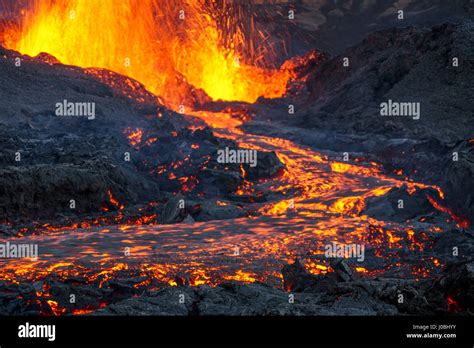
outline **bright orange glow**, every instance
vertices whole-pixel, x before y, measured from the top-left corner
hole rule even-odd
[[[333,172],[340,173],[348,173],[358,175],[370,175],[374,173],[378,172],[378,170],[374,168],[368,168],[360,166],[353,165],[348,163],[335,162],[331,162],[333,163],[330,163],[331,169]]]
[[[469,226],[469,220],[463,217],[456,214],[449,208],[444,206],[428,195],[426,195],[427,198],[434,208],[442,212],[446,213],[456,222],[458,227],[463,228],[468,228]]]
[[[108,198],[110,203],[116,207],[121,210],[125,207],[119,203],[113,196],[111,190],[108,190]]]
[[[291,74],[289,69],[261,68],[246,63],[249,57],[241,56],[246,44],[246,35],[262,36],[262,33],[252,32],[244,34],[237,23],[233,23],[233,16],[227,16],[226,21],[217,21],[214,14],[220,9],[238,6],[231,1],[224,1],[219,4],[202,0],[55,0],[36,0],[24,15],[21,32],[6,33],[6,46],[31,56],[44,52],[51,54],[65,64],[109,69],[140,81],[152,92],[162,97],[168,106],[173,107],[186,103],[192,92],[189,85],[203,90],[214,100],[232,100],[254,102],[260,97],[274,98],[282,96],[285,92],[287,82]],[[253,61],[258,61],[260,57],[251,57]]]
[[[65,314],[66,310],[66,309],[60,307],[56,301],[51,300],[47,300],[47,302],[50,307],[53,314],[53,315],[57,316]]]
[[[362,267],[357,267],[355,268],[356,272],[363,273],[368,273],[368,270],[366,268]]]
[[[310,262],[306,267],[311,274],[325,274],[333,270],[329,267],[324,265],[313,263],[315,262]]]
[[[131,128],[126,128],[124,131],[125,134],[129,141],[130,145],[134,146],[138,145],[141,141],[142,135],[143,137],[143,131],[139,128],[134,129],[136,130],[129,129]]]
[[[227,280],[232,280],[244,282],[255,282],[256,280],[256,275],[252,273],[246,272],[241,270],[237,270],[235,274],[236,275],[228,275],[224,277]]]

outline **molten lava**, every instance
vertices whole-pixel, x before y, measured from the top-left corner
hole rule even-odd
[[[17,259],[0,262],[0,280],[12,283],[46,281],[52,276],[57,280],[77,279],[80,275],[87,285],[107,288],[110,281],[124,274],[138,281],[132,286],[137,290],[181,284],[197,285],[204,284],[214,285],[224,280],[247,282],[261,281],[273,285],[281,285],[281,267],[297,257],[311,274],[323,274],[334,271],[321,253],[327,243],[360,244],[371,246],[374,261],[367,267],[356,267],[356,272],[365,276],[377,276],[392,269],[406,271],[407,265],[392,262],[406,256],[406,250],[420,253],[429,246],[428,233],[438,233],[442,228],[436,224],[401,223],[379,220],[363,214],[367,199],[384,195],[393,188],[405,186],[410,194],[429,187],[437,190],[442,200],[444,194],[439,188],[385,175],[377,164],[369,162],[353,164],[331,161],[327,155],[285,139],[245,133],[237,127],[243,122],[228,113],[187,110],[185,114],[203,119],[217,136],[235,141],[240,147],[275,152],[286,168],[282,175],[255,183],[246,180],[234,193],[242,197],[256,189],[272,192],[276,198],[259,204],[257,217],[167,225],[140,225],[155,223],[157,214],[146,215],[135,221],[124,221],[124,207],[109,189],[105,210],[117,210],[117,217],[111,226],[89,228],[93,223],[63,229],[44,225],[49,234],[21,237],[22,242],[41,245],[42,257],[36,261]],[[61,62],[86,67],[100,67],[110,69],[136,79],[174,108],[188,102],[190,85],[204,90],[212,99],[254,101],[261,96],[272,98],[283,95],[291,75],[290,69],[250,65],[246,60],[258,61],[255,53],[242,49],[249,35],[265,35],[257,31],[242,31],[231,15],[218,18],[212,14],[237,5],[222,0],[219,6],[210,1],[200,0],[69,0],[41,0],[34,3],[25,14],[19,31],[12,30],[7,40],[8,47],[30,55],[46,52],[56,56]],[[194,176],[177,178],[173,170],[184,163],[177,161],[168,167],[159,167],[157,171],[179,181],[182,192],[192,191],[198,182]],[[38,300],[46,300],[44,307],[53,315],[65,314],[64,310],[47,290],[37,294]],[[410,272],[417,277],[427,277],[431,270],[443,266],[438,260],[426,258],[420,266]],[[124,132],[131,145],[137,147],[143,145],[143,131],[139,128],[126,128]],[[71,309],[66,313],[87,314],[98,307]],[[448,209],[428,197],[434,207],[455,217]],[[125,246],[130,246],[126,257],[120,252]],[[246,168],[241,166],[242,177],[247,178]],[[227,202],[217,201],[218,206],[227,206]],[[193,149],[199,148],[199,144],[192,144]],[[157,142],[156,137],[146,142]]]
[[[253,66],[248,61],[269,61],[261,57],[269,52],[256,53],[245,48],[249,35],[264,41],[265,33],[254,30],[243,31],[233,16],[223,16],[237,6],[232,1],[210,2],[203,0],[100,0],[34,0],[23,15],[19,28],[13,28],[4,35],[7,47],[32,56],[45,52],[51,54],[65,64],[87,67],[105,68],[131,77],[141,82],[152,92],[162,97],[168,106],[174,108],[187,103],[192,89],[202,89],[214,100],[255,102],[259,97],[274,98],[281,96],[285,93],[287,82],[291,76],[290,70],[285,68],[278,70],[270,66]],[[222,14],[219,19],[216,14]]]

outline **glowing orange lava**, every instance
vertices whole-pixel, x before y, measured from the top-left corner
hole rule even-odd
[[[13,28],[5,35],[7,47],[32,56],[45,52],[54,56],[63,63],[85,67],[105,68],[131,77],[141,82],[152,92],[162,97],[168,106],[175,108],[189,101],[190,85],[203,90],[214,100],[232,100],[254,102],[260,97],[274,98],[282,96],[285,92],[287,82],[291,74],[288,69],[263,68],[248,64],[248,58],[242,52],[248,35],[263,36],[261,32],[243,32],[230,15],[226,21],[218,21],[214,13],[228,11],[238,5],[231,1],[211,2],[203,0],[56,0],[33,0],[23,17],[20,28]],[[260,61],[259,57],[252,56],[252,61]]]
[[[334,271],[327,260],[318,258],[328,242],[370,245],[374,250],[374,257],[382,258],[382,269],[354,268],[361,275],[374,276],[392,267],[400,268],[402,263],[393,263],[395,253],[404,249],[415,251],[425,248],[425,234],[411,224],[379,220],[363,214],[368,198],[386,195],[391,189],[406,186],[409,194],[428,187],[435,189],[443,200],[443,192],[438,188],[383,174],[380,166],[374,163],[345,163],[331,161],[327,155],[285,139],[247,133],[238,128],[243,122],[229,113],[187,110],[185,114],[203,119],[218,137],[233,139],[240,148],[249,148],[261,151],[274,151],[286,167],[282,174],[261,182],[244,181],[235,192],[236,196],[253,195],[256,189],[272,192],[276,197],[257,205],[258,216],[217,221],[196,222],[171,225],[141,225],[155,220],[157,215],[153,214],[125,224],[122,219],[124,207],[109,189],[107,196],[109,208],[115,207],[120,217],[112,226],[84,229],[83,225],[64,229],[44,225],[50,234],[21,237],[22,242],[41,245],[42,255],[38,261],[18,259],[0,262],[0,280],[16,283],[46,279],[52,272],[59,281],[81,275],[87,283],[107,288],[107,282],[125,272],[143,278],[132,286],[136,289],[146,288],[155,281],[174,286],[186,283],[195,286],[203,284],[214,285],[223,280],[246,282],[260,281],[280,285],[282,276],[280,270],[291,259],[299,258],[310,273],[323,274]],[[238,29],[228,30],[235,25],[230,17],[223,28],[210,13],[210,0],[121,0],[60,0],[54,1],[40,0],[24,16],[21,35],[9,35],[9,47],[32,56],[44,51],[52,54],[64,63],[88,67],[103,67],[133,77],[164,98],[170,107],[187,102],[189,87],[184,81],[203,90],[213,99],[254,101],[260,96],[271,98],[281,96],[291,75],[288,69],[267,69],[246,64],[245,59],[237,60],[246,36]],[[178,160],[168,167],[160,167],[157,171],[179,181],[183,192],[191,191],[198,182],[193,176],[179,178],[171,171],[183,164]],[[413,269],[413,274],[426,278],[431,268],[443,266],[437,259],[430,259],[429,265]],[[143,132],[140,128],[124,130],[132,146],[141,144]],[[63,308],[52,298],[46,302],[54,315],[64,314]],[[428,198],[435,208],[456,218],[451,211],[432,198]],[[73,309],[72,314],[88,314],[93,308]],[[117,251],[129,245],[130,254],[126,256]],[[240,166],[242,177],[246,179],[248,167]],[[216,201],[220,208],[231,204],[226,202]],[[441,231],[441,226],[430,225],[435,232]],[[49,292],[42,292],[38,297],[49,298]],[[457,219],[458,224],[467,226],[467,221]],[[199,144],[192,144],[193,149],[199,148]],[[224,2],[228,7],[234,2]],[[185,19],[180,19],[181,9]]]

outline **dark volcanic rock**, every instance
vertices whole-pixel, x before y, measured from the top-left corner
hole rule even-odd
[[[185,209],[184,196],[178,195],[168,200],[168,201],[163,208],[162,215],[162,223],[167,224],[175,223],[181,221],[185,218],[186,214]]]
[[[472,313],[474,310],[474,262],[472,259],[464,262],[452,264],[446,268],[445,275],[439,282],[439,284],[443,289],[446,295],[449,299],[447,303],[449,311],[455,312],[462,311],[466,311]]]
[[[221,195],[225,195],[235,191],[241,183],[243,179],[241,173],[237,172],[230,171],[218,169],[213,169],[207,168],[200,172],[199,179],[200,184],[205,187],[204,192],[210,195],[218,196]]]
[[[376,197],[370,197],[366,202],[366,207],[363,213],[381,220],[387,220],[400,222],[404,222],[426,214],[435,213],[437,212],[429,201],[427,197],[438,198],[438,193],[432,189],[419,189],[409,195],[406,185],[399,188],[394,188],[384,195]]]
[[[307,288],[315,286],[320,279],[308,273],[297,259],[296,261],[292,264],[285,265],[282,270],[282,274],[285,288],[289,290],[299,292],[303,291]]]
[[[455,230],[451,230],[445,232],[438,236],[434,241],[432,249],[435,253],[445,260],[445,263],[456,263],[456,262],[469,260],[474,254],[474,237],[472,233]]]
[[[153,294],[153,296],[147,296],[132,298],[113,304],[104,309],[99,310],[94,313],[94,315],[125,315],[129,316],[142,315],[188,315],[192,309],[192,305],[195,300],[196,296],[194,292],[191,288],[175,287],[170,287],[168,288]]]
[[[164,203],[179,193],[186,194],[186,199],[203,200],[222,198],[233,193],[244,181],[239,164],[225,167],[215,161],[214,154],[225,146],[236,147],[232,141],[215,137],[209,128],[193,130],[186,128],[194,123],[194,119],[173,112],[162,105],[160,99],[149,92],[137,81],[104,69],[85,69],[60,64],[54,57],[44,53],[34,58],[20,55],[16,52],[0,48],[0,74],[2,81],[0,88],[0,223],[29,223],[32,219],[45,222],[55,221],[69,223],[95,217],[106,212],[120,211],[125,220],[140,218],[143,211],[161,215],[148,221],[170,223],[182,221],[186,216],[186,211],[176,212],[174,201],[153,209],[144,206],[149,203]],[[75,116],[56,116],[56,103],[68,102],[95,103],[95,117]],[[273,153],[259,153],[262,162],[252,174],[256,178],[273,175],[282,165]],[[222,218],[239,215],[235,212],[211,213],[201,219]],[[21,66],[15,66],[16,57],[21,57]]]
[[[143,107],[128,98],[117,94],[110,88],[82,69],[64,66],[44,59],[45,55],[34,59],[23,56],[21,67],[15,67],[14,58],[20,56],[15,52],[1,49],[0,74],[3,78],[0,108],[0,142],[2,150],[0,157],[2,188],[0,210],[2,215],[12,219],[20,212],[26,216],[40,218],[69,213],[73,215],[100,211],[101,207],[116,208],[109,202],[108,191],[122,204],[131,204],[160,197],[159,183],[148,173],[136,169],[140,156],[130,144],[123,133],[126,128],[135,127],[145,129],[155,127],[163,130],[174,129],[170,122],[176,115],[154,102],[154,111],[160,110],[170,116],[167,120],[147,120]],[[65,100],[75,102],[88,102],[96,104],[96,114],[94,120],[83,117],[60,117],[55,115],[55,105]],[[70,200],[75,200],[76,208],[70,209]],[[126,153],[130,153],[131,161],[125,161]],[[136,93],[147,93],[142,86]],[[121,76],[115,73],[117,79]]]
[[[426,282],[423,283],[421,288],[415,281],[392,280],[382,280],[377,285],[376,296],[382,300],[395,306],[400,313],[418,315],[434,315],[439,304],[434,305],[429,303],[426,297]],[[441,294],[440,292],[430,293],[431,299],[437,298],[438,300]]]
[[[473,134],[474,87],[473,82],[468,76],[474,76],[474,65],[470,58],[474,55],[474,44],[472,40],[474,25],[473,21],[466,20],[460,25],[445,24],[429,30],[413,28],[387,30],[373,34],[356,46],[347,50],[343,54],[328,61],[315,70],[307,80],[308,88],[311,92],[307,111],[302,111],[292,118],[292,123],[300,126],[330,129],[340,132],[350,132],[391,135],[391,137],[405,137],[418,139],[435,138],[450,141],[466,138]],[[414,120],[408,117],[380,117],[380,103],[390,100],[404,102],[419,102],[421,109],[420,120]],[[341,62],[345,56],[350,59],[350,67],[344,67]],[[458,67],[451,66],[453,57],[458,57],[460,62]]]
[[[7,218],[15,218],[19,212],[32,216],[54,217],[58,213],[71,213],[75,211],[81,213],[99,210],[107,201],[107,191],[112,189],[121,202],[125,200],[131,202],[138,201],[139,196],[143,196],[142,188],[159,192],[158,186],[152,182],[141,182],[139,176],[132,172],[126,172],[112,163],[107,163],[105,157],[102,162],[97,161],[89,164],[85,167],[71,164],[58,164],[54,166],[47,164],[42,164],[23,167],[7,167],[0,170],[2,185],[0,189],[0,213]],[[71,209],[70,204],[71,200],[75,200],[76,207]],[[138,190],[131,190],[134,186]]]
[[[330,263],[332,269],[333,269],[338,280],[347,282],[353,279],[353,272],[347,263],[344,259],[340,260],[337,260],[337,259]]]
[[[446,194],[451,206],[457,210],[466,214],[471,223],[474,222],[474,136],[473,138],[460,144],[447,154],[447,159],[444,167],[442,187],[446,188]],[[455,153],[458,157],[458,161],[453,160]],[[459,197],[463,197],[464,199],[459,199]]]
[[[359,292],[364,301],[357,301],[350,293],[328,296],[323,293],[294,293],[292,301],[289,293],[261,284],[224,283],[215,287],[210,287],[205,285],[192,289],[188,287],[170,288],[144,296],[122,301],[95,312],[95,315],[213,315],[237,316],[246,315],[375,315],[379,314],[392,315],[397,313],[395,307],[368,295],[366,291]]]
[[[199,206],[199,210],[194,214],[192,214],[194,219],[197,221],[205,221],[216,220],[233,219],[248,216],[248,213],[242,208],[229,202],[225,203],[225,205],[220,205],[212,201],[203,201]]]
[[[252,180],[271,177],[277,174],[281,170],[286,167],[280,161],[277,156],[275,152],[258,152],[257,161],[257,166],[253,167],[246,166],[247,177]]]
[[[406,1],[389,0],[367,1],[339,0],[312,0],[290,1],[282,0],[269,2],[255,6],[259,11],[255,19],[255,25],[269,32],[272,35],[263,42],[259,41],[254,43],[253,48],[257,44],[276,48],[276,53],[281,62],[291,56],[304,54],[310,48],[315,47],[319,50],[334,54],[338,54],[361,40],[372,32],[393,27],[405,27],[410,25],[431,26],[448,21],[457,21],[469,15],[469,10],[474,10],[469,0],[428,0]],[[296,13],[295,20],[288,21],[287,14],[289,9],[294,9]],[[398,20],[398,10],[404,10],[404,20]]]

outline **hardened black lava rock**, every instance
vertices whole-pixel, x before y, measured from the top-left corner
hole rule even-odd
[[[216,161],[216,152],[226,146],[238,148],[233,141],[215,137],[209,128],[202,128],[202,121],[178,114],[163,106],[159,98],[150,93],[139,83],[127,77],[102,69],[85,69],[64,65],[46,53],[34,58],[22,56],[16,52],[0,48],[0,74],[2,81],[0,92],[0,221],[6,227],[1,230],[9,234],[11,224],[37,221],[65,223],[100,217],[121,211],[124,221],[135,221],[145,210],[151,215],[156,214],[155,222],[172,223],[182,221],[187,215],[186,211],[178,212],[176,216],[169,216],[165,204],[174,195],[181,193],[189,200],[206,201],[226,198],[242,184],[244,179],[239,164],[224,166]],[[70,102],[95,103],[94,115],[76,116],[57,116],[57,103]],[[275,174],[282,165],[273,153],[258,152],[262,160],[251,174],[256,178],[267,177]],[[202,205],[202,221],[219,215],[206,210],[210,205]],[[201,127],[193,131],[186,127],[196,124]],[[17,56],[21,59],[21,66],[15,66]],[[143,210],[147,203],[158,203]]]

